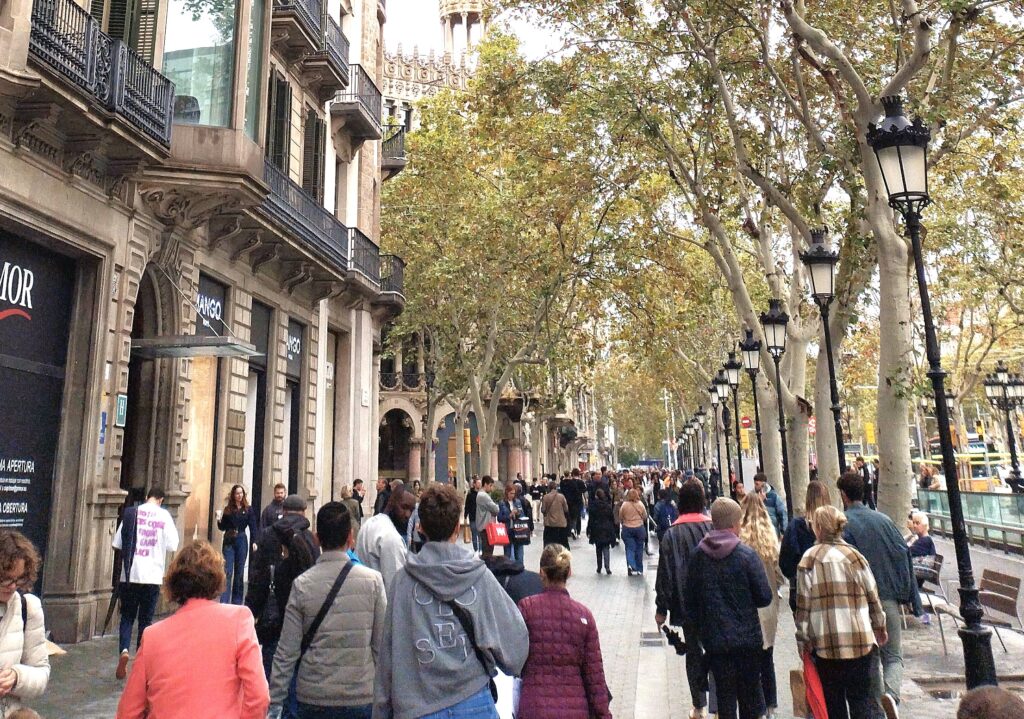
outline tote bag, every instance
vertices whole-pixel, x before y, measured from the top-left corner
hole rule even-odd
[[[504,523],[492,522],[485,526],[485,530],[487,538],[488,544],[492,546],[507,546],[510,542],[506,526]]]

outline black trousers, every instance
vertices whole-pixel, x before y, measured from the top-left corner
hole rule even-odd
[[[569,527],[552,527],[545,525],[543,535],[543,540],[544,546],[551,544],[560,544],[569,549]]]
[[[877,649],[858,659],[839,660],[827,659],[815,656],[814,661],[822,683],[829,719],[877,719],[882,716],[882,712],[871,692],[871,682],[867,680],[877,659]]]
[[[762,691],[760,671],[751,671],[751,657],[760,652],[760,648],[709,654],[711,671],[714,675],[719,719],[758,719],[766,710]]]
[[[687,679],[693,707],[697,709],[701,709],[707,706],[709,684],[708,679],[708,663],[702,646],[698,628],[694,625],[683,625],[683,638],[686,644],[687,652],[685,656],[685,664]]]

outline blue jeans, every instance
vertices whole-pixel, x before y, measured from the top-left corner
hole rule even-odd
[[[139,648],[144,630],[151,625],[159,597],[160,585],[129,583],[121,582],[119,591],[121,610],[119,628],[119,653],[128,650],[130,646],[133,627],[137,617],[138,623],[138,634],[135,648]]]
[[[309,705],[299,702],[298,707],[298,719],[371,719],[372,713],[372,704],[357,706],[336,706],[338,707]]]
[[[500,719],[488,687],[484,687],[483,689],[470,697],[450,707],[417,718],[419,719]]]
[[[504,548],[504,554],[506,558],[509,558],[522,564],[524,560],[524,553],[525,545],[513,543],[508,544]]]
[[[231,544],[225,543],[223,550],[225,560],[226,588],[221,597],[221,603],[228,603],[239,605],[243,604],[244,586],[244,573],[248,549],[248,539],[243,531]]]
[[[637,527],[622,527],[622,536],[625,546],[627,566],[635,572],[643,573],[644,551],[645,541],[647,532],[644,526]]]
[[[472,544],[474,552],[477,552],[481,550],[480,536],[474,522],[470,525],[471,529],[471,534]]]

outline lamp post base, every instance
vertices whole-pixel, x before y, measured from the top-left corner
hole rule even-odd
[[[998,684],[991,643],[992,633],[989,628],[979,625],[973,627],[964,625],[958,631],[963,645],[965,665],[966,688],[971,689],[981,686]]]

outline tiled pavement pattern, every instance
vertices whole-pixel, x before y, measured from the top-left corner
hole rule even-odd
[[[649,568],[644,577],[627,577],[622,545],[612,551],[613,575],[596,576],[594,551],[584,538],[574,541],[574,575],[568,586],[573,597],[590,607],[599,625],[606,674],[613,697],[612,708],[615,719],[674,719],[686,717],[690,708],[682,657],[677,657],[661,636],[654,634],[654,578],[657,556],[648,558]],[[108,637],[68,647],[68,656],[54,658],[50,685],[45,698],[34,705],[45,719],[112,719],[122,684],[113,678],[116,638]],[[961,644],[948,618],[944,619],[949,656],[944,658],[937,628],[914,625],[904,633],[905,670],[902,714],[904,718],[954,719],[957,701],[932,698],[912,680],[926,678],[941,680],[931,688],[943,688],[942,680],[962,679],[963,664]],[[783,605],[775,653],[780,703],[778,717],[792,717],[788,670],[797,666],[791,613]],[[1024,636],[1003,632],[1009,653],[1005,653],[993,637],[996,662],[1001,676],[1024,681]],[[975,547],[972,552],[978,577],[985,566],[1024,576],[1024,560]],[[937,547],[949,558],[943,577],[952,579],[956,577],[951,544],[936,538]],[[527,565],[536,570],[541,548],[536,542],[526,552]]]

